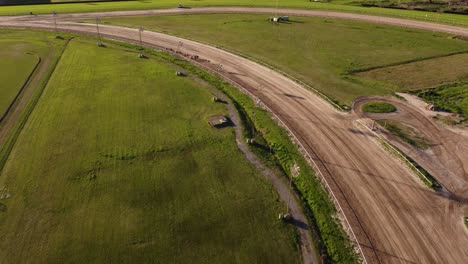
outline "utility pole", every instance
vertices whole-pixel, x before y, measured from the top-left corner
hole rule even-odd
[[[96,17],[96,25],[98,40],[99,41],[98,44],[99,47],[104,47],[104,44],[102,42],[101,35],[99,29],[100,18],[98,17]]]
[[[300,171],[300,167],[298,166],[296,162],[295,162],[292,169],[292,174],[290,178],[289,176],[289,192],[287,204],[287,215],[290,215],[290,203],[292,196],[292,178],[295,177],[299,176]]]
[[[143,31],[144,31],[143,27],[139,27],[138,32],[139,30],[139,38],[140,48],[143,49],[142,36]],[[139,58],[145,58],[145,55],[142,53],[140,53],[139,56]]]
[[[276,11],[275,17],[279,18],[278,17],[278,0],[276,0],[276,7],[275,11]]]
[[[254,123],[253,119],[255,119],[256,114],[253,110],[252,115],[252,138],[253,140],[256,136],[255,126]]]
[[[144,31],[143,27],[139,27],[139,38],[140,46],[142,46],[142,32]]]
[[[177,47],[178,47],[177,52],[180,53],[181,51],[181,47],[183,46],[183,42],[179,41]]]
[[[53,14],[54,22],[54,27],[56,35],[56,39],[61,39],[61,37],[58,33],[57,24],[57,19],[58,13],[55,11],[53,11],[52,16]]]
[[[289,207],[290,203],[292,194],[291,195],[292,189],[292,176],[290,176],[289,179],[289,192],[288,196],[287,207],[286,214],[289,215],[290,215],[290,205]]]

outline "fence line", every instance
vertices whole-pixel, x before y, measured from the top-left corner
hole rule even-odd
[[[408,166],[415,171],[420,175],[431,185],[433,184],[426,176],[425,174],[420,171],[417,167],[413,165],[413,163],[408,160],[405,155],[404,155],[398,150],[394,147],[385,139],[367,126],[367,125],[362,122],[362,120],[358,119],[357,122],[359,123],[368,130],[376,137],[380,140],[399,156],[399,157],[403,159]]]

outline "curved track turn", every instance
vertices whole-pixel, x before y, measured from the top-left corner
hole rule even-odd
[[[155,32],[145,32],[143,41],[146,45],[163,49],[177,49],[186,54],[198,55],[202,60],[198,61],[202,66],[217,70],[219,64],[223,65],[221,74],[237,83],[258,98],[276,114],[296,137],[319,168],[339,202],[356,236],[359,245],[368,263],[466,263],[468,256],[468,234],[462,220],[463,214],[467,212],[467,207],[425,188],[416,177],[405,165],[385,151],[372,135],[355,124],[355,116],[338,112],[322,99],[303,87],[280,74],[268,68],[231,53],[203,44],[188,40]],[[36,18],[14,17],[0,18],[0,26],[42,29],[53,29],[53,23],[45,16]],[[138,30],[121,27],[109,26],[100,26],[103,37],[138,43]],[[95,25],[66,22],[60,22],[58,26],[59,30],[89,34],[95,34],[96,30]],[[435,24],[431,30],[440,31],[462,35],[468,35],[468,29]],[[408,20],[406,26],[418,28],[429,23]],[[373,21],[383,23],[394,18],[373,19]],[[135,11],[124,14],[135,15]],[[318,12],[297,10],[297,12]],[[69,15],[75,19],[80,16]],[[257,9],[250,12],[261,12]]]

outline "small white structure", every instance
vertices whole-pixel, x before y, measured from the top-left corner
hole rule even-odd
[[[289,21],[289,16],[281,16],[279,17],[271,17],[270,16],[269,21],[276,22]]]

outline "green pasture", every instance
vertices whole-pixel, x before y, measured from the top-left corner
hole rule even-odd
[[[212,44],[250,57],[275,67],[305,82],[341,104],[350,105],[353,99],[359,96],[370,95],[385,95],[400,90],[396,87],[353,75],[352,72],[357,70],[464,51],[468,51],[468,42],[452,38],[447,34],[346,20],[305,17],[291,17],[289,23],[272,23],[267,21],[268,15],[244,14],[206,14],[204,15],[182,15],[116,18],[102,20],[104,23],[134,27],[142,26],[147,29],[180,36]],[[452,69],[444,68],[440,75]]]
[[[246,160],[236,146],[233,128],[215,130],[206,123],[210,115],[227,113],[225,106],[211,102],[212,96],[203,84],[190,78],[177,77],[173,68],[159,58],[139,59],[136,52],[109,47],[99,49],[95,44],[78,39],[71,42],[63,55],[42,96],[21,133],[0,175],[0,263],[297,263],[300,259],[295,244],[292,227],[284,225],[276,219],[281,206],[273,189]]]
[[[406,10],[381,8],[377,7],[365,7],[350,5],[346,1],[344,6],[342,2],[333,3],[319,2],[300,0],[259,0],[255,1],[247,0],[191,0],[187,1],[173,0],[146,0],[144,1],[120,1],[81,3],[52,4],[30,5],[4,6],[0,8],[0,15],[22,15],[31,13],[38,14],[52,13],[54,11],[61,13],[84,12],[92,12],[153,9],[164,8],[175,8],[180,3],[190,7],[223,6],[271,7],[279,7],[303,9],[308,9],[325,10],[347,12],[376,15],[389,16],[427,21],[439,23],[456,24],[454,25],[468,26],[468,16],[461,15],[440,13]]]
[[[387,120],[376,120],[380,125],[399,138],[403,141],[419,149],[428,149],[432,143],[422,134],[418,131],[410,126],[404,124],[400,122],[392,120]]]
[[[388,103],[380,102],[368,102],[370,103],[365,103],[362,107],[362,111],[366,112],[367,113],[389,113],[397,111],[397,108],[393,105]]]
[[[427,101],[444,110],[448,111],[462,115],[465,119],[468,118],[468,83],[461,83],[459,84],[455,84],[445,85],[434,89],[430,89],[424,90],[417,92],[417,95]]]
[[[40,56],[45,54],[47,50],[47,44],[37,39],[32,38],[28,39],[8,39],[9,35],[4,35],[4,38],[0,39],[0,116],[1,118],[12,102],[38,62]]]
[[[443,57],[430,59],[381,68],[376,69],[359,73],[357,75],[362,77],[374,79],[394,85],[404,90],[419,90],[424,88],[437,87],[443,85],[461,81],[468,81],[468,53],[464,53]]]

